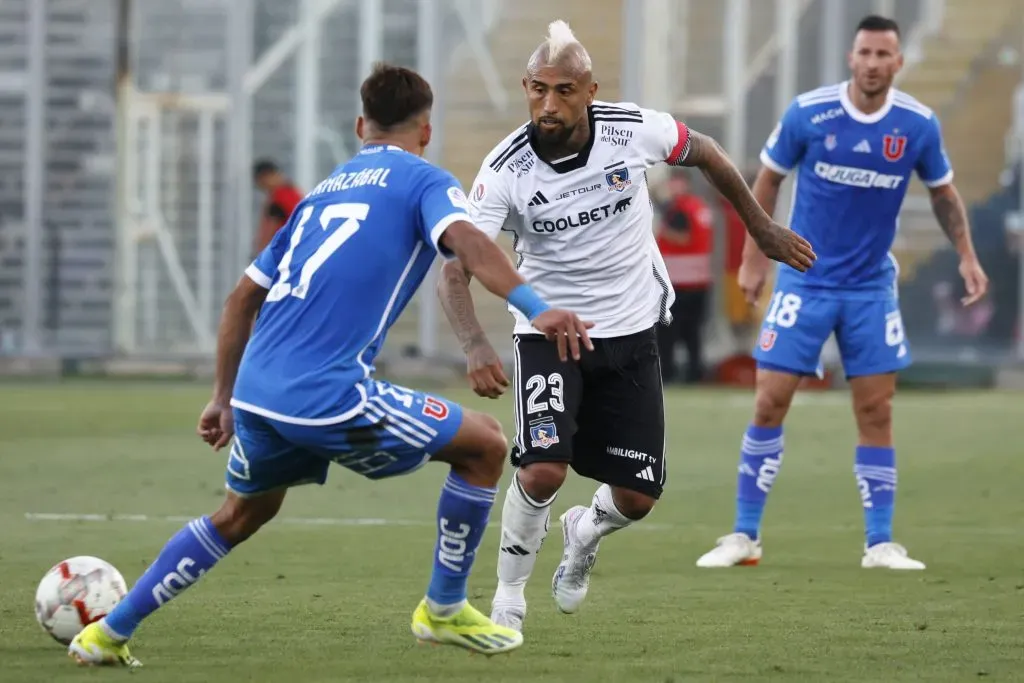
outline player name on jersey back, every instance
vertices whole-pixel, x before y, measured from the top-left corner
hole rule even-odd
[[[469,196],[473,223],[495,238],[501,229],[511,230],[520,272],[546,301],[556,307],[567,308],[595,324],[590,335],[597,337],[625,336],[669,320],[669,308],[674,298],[665,267],[653,235],[653,214],[645,173],[649,167],[665,161],[686,144],[689,132],[669,115],[625,103],[594,102],[587,113],[592,136],[580,153],[547,163],[536,155],[531,125],[522,126],[498,144],[484,160]],[[512,309],[516,333],[537,332],[519,312]]]
[[[388,187],[387,180],[391,172],[391,168],[372,168],[351,172],[341,172],[335,177],[330,177],[324,180],[315,187],[309,196],[314,196],[329,192],[337,192],[372,185],[383,188]]]

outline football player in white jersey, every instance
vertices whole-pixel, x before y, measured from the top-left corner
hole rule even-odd
[[[815,259],[811,245],[774,221],[760,208],[737,169],[714,141],[693,131],[670,115],[625,103],[611,104],[594,100],[598,85],[592,78],[590,57],[564,21],[556,21],[529,61],[523,84],[532,119],[496,146],[483,163],[470,195],[472,219],[478,228],[496,237],[509,219],[521,271],[542,297],[595,323],[590,333],[594,348],[566,362],[528,321],[517,314],[514,332],[515,436],[511,463],[517,467],[504,501],[498,569],[499,584],[492,604],[492,620],[521,631],[526,609],[524,589],[549,526],[551,505],[571,466],[577,473],[601,482],[590,506],[573,506],[562,517],[564,553],[551,587],[559,610],[573,614],[584,600],[600,539],[648,515],[665,483],[663,390],[654,325],[668,321],[673,294],[655,243],[645,170],[659,163],[697,167],[735,205],[756,242],[769,257],[806,271]],[[479,395],[497,398],[508,384],[499,359],[474,315],[467,273],[457,260],[445,264],[438,288],[443,307],[466,352],[471,385]]]

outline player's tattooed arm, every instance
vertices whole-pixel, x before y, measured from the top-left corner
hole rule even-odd
[[[451,326],[457,337],[464,352],[468,353],[472,348],[489,344],[487,337],[476,315],[470,287],[471,275],[459,260],[446,261],[442,267],[437,288],[440,301]]]
[[[459,259],[444,262],[438,282],[438,293],[442,306],[467,358],[467,375],[472,389],[480,396],[490,398],[499,398],[510,384],[504,373],[500,357],[489,341],[476,315],[470,285],[472,274]]]
[[[806,271],[813,263],[815,256],[810,244],[791,231],[775,223],[758,202],[739,170],[715,140],[691,129],[687,152],[677,165],[697,167],[709,181],[736,209],[747,228],[749,234],[763,254],[773,260],[783,262],[800,271]]]
[[[933,211],[941,227],[956,249],[960,257],[959,270],[964,282],[967,295],[961,299],[964,305],[971,305],[984,297],[988,289],[988,279],[979,261],[974,248],[965,206],[954,184],[950,183],[930,189]]]
[[[943,231],[961,256],[973,254],[973,248],[966,209],[961,197],[953,184],[949,183],[935,188],[930,189],[932,209]]]
[[[771,220],[770,216],[761,208],[742,175],[719,144],[712,138],[691,129],[687,153],[678,165],[699,168],[705,176],[734,207],[749,229],[758,229],[769,224]]]

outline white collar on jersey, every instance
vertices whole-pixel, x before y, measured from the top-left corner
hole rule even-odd
[[[849,89],[851,81],[847,80],[840,84],[840,88],[839,97],[841,105],[852,119],[860,123],[869,124],[876,123],[882,119],[889,113],[893,106],[895,94],[895,88],[890,87],[887,94],[886,100],[882,107],[876,112],[869,114],[863,112],[856,108],[849,97]]]

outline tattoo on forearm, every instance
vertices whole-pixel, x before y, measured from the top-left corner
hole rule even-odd
[[[958,193],[953,190],[938,191],[932,195],[932,205],[934,214],[947,237],[955,245],[960,245],[962,241],[967,236],[968,226],[965,207]]]
[[[462,270],[445,268],[442,275],[443,279],[441,301],[447,317],[464,351],[476,344],[486,341],[485,333],[476,316],[468,279]]]
[[[758,227],[767,216],[755,198],[742,175],[717,143],[712,138],[690,130],[689,152],[680,165],[700,168],[704,175],[735,208],[746,225],[750,228]]]

